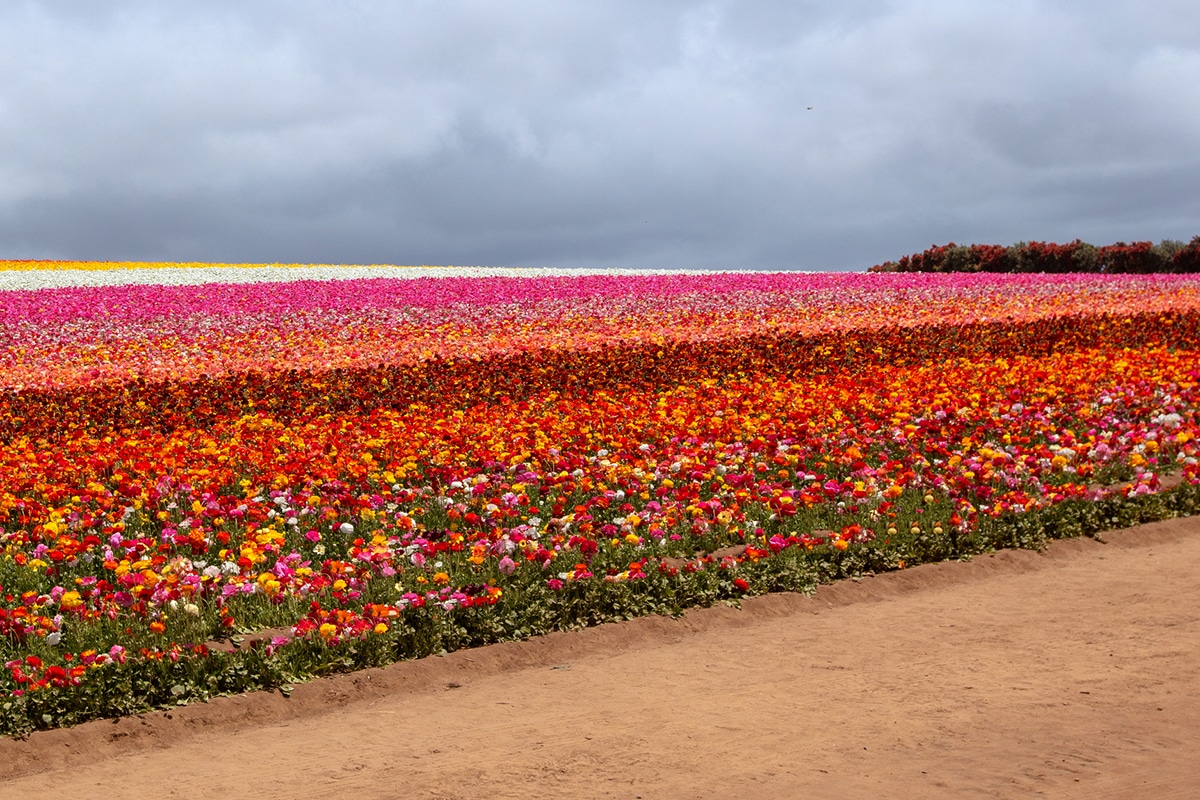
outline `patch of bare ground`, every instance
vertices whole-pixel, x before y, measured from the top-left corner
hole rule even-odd
[[[303,684],[289,697],[260,693],[117,721],[104,721],[0,743],[0,798],[142,797],[303,798],[347,794],[355,798],[723,798],[757,794],[762,797],[999,798],[1013,797],[1200,797],[1200,517],[1105,534],[1108,544],[1087,540],[1056,541],[1045,552],[1006,551],[968,561],[931,565],[821,588],[814,597],[776,595],[746,600],[741,610],[725,607],[693,611],[681,619],[650,618],[468,651]]]

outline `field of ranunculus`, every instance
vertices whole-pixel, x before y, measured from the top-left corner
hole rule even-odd
[[[820,582],[1193,512],[1200,501],[1200,279],[1196,276],[646,273],[396,268],[233,267],[0,262],[0,663],[0,734],[14,734],[257,688],[281,688],[312,676],[647,613],[668,613],[770,591],[808,591]]]

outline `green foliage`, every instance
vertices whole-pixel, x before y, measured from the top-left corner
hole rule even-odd
[[[1199,512],[1200,486],[1186,483],[1163,493],[1125,496],[1116,494],[1097,501],[1071,500],[1026,512],[981,517],[971,532],[926,524],[916,533],[906,528],[919,520],[944,517],[948,510],[907,496],[897,503],[896,534],[846,546],[786,547],[761,558],[680,569],[661,563],[649,567],[643,580],[620,582],[599,580],[568,582],[558,590],[549,587],[540,570],[506,587],[503,598],[494,606],[446,610],[435,604],[415,609],[383,634],[329,644],[312,635],[275,648],[261,643],[233,652],[131,653],[125,663],[113,663],[88,671],[78,685],[30,692],[0,701],[0,735],[23,736],[33,731],[166,708],[224,695],[263,690],[288,691],[291,684],[324,675],[386,665],[392,662],[652,614],[677,616],[692,608],[737,601],[743,596],[780,591],[810,593],[819,584],[950,559],[964,559],[1003,548],[1042,549],[1053,539],[1098,535],[1106,531]]]
[[[872,266],[868,272],[916,272],[1069,273],[1180,273],[1200,271],[1200,237],[1194,237],[1187,245],[1178,240],[1163,239],[1157,246],[1148,241],[1127,243],[1123,242],[1097,247],[1077,239],[1067,244],[1020,241],[1006,248],[998,245],[934,245],[924,251]]]

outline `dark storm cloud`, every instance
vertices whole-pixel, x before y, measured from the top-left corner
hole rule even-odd
[[[5,257],[764,268],[857,268],[937,242],[1189,237],[1200,232],[1200,37],[1200,12],[1192,3],[952,2],[555,2],[241,2],[25,2],[0,9],[0,250]]]

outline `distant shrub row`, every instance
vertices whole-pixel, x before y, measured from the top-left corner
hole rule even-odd
[[[951,243],[871,267],[868,272],[901,272],[1084,273],[1200,273],[1200,236],[1195,236],[1188,244],[1175,240],[1164,240],[1156,245],[1148,241],[1128,243],[1121,242],[1099,247],[1077,240],[1067,244],[1036,242],[1021,242],[1007,247],[1000,245],[958,245]]]

